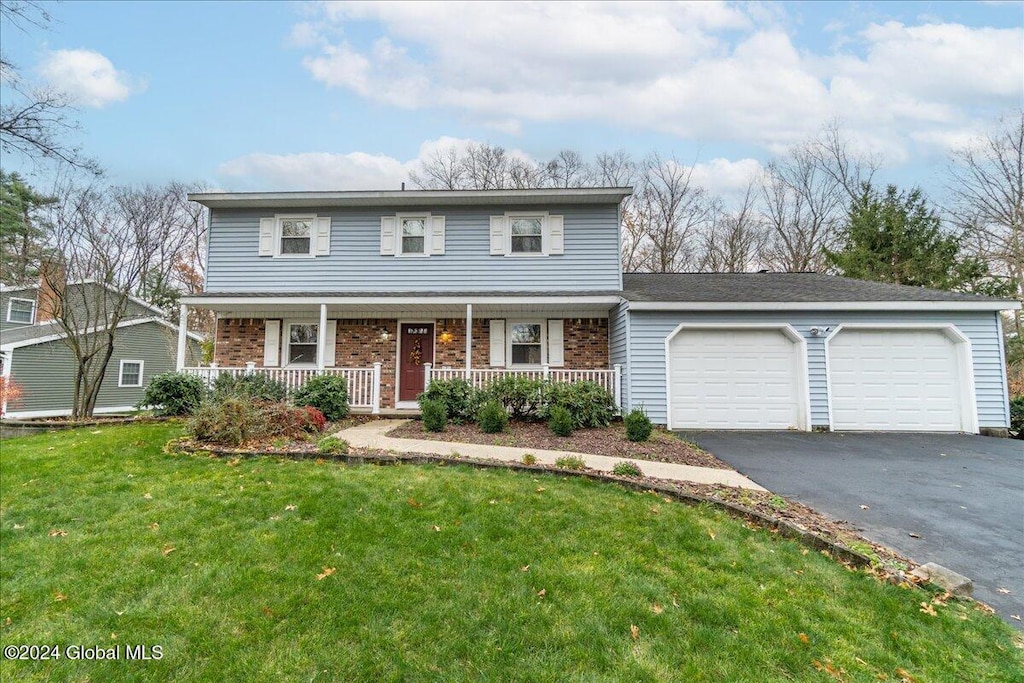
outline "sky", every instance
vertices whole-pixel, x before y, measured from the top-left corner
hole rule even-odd
[[[855,148],[883,159],[882,180],[939,191],[950,150],[973,141],[1024,102],[1024,2],[543,3],[65,2],[45,4],[53,19],[48,29],[0,27],[2,51],[28,81],[61,89],[75,101],[80,129],[73,139],[104,166],[112,183],[160,183],[175,178],[229,191],[396,189],[419,160],[444,147],[484,141],[539,161],[569,147],[589,156],[622,149],[639,158],[653,151],[695,167],[695,179],[723,196],[738,191],[761,166],[836,120]],[[48,171],[7,154],[1,165],[42,181]]]

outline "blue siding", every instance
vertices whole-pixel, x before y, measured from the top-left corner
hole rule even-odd
[[[380,292],[385,291],[582,291],[593,290],[616,291],[620,289],[618,206],[545,206],[549,213],[564,216],[564,255],[541,257],[506,257],[489,255],[489,216],[504,213],[504,207],[448,208],[431,212],[446,217],[446,253],[419,259],[380,255],[380,218],[395,211],[325,209],[301,212],[331,217],[331,255],[305,259],[284,259],[258,256],[259,218],[274,215],[273,210],[212,210],[210,222],[207,292],[310,291]],[[403,214],[416,209],[402,209]],[[431,211],[429,206],[418,210]]]
[[[629,375],[629,341],[628,337],[629,313],[627,304],[623,302],[613,308],[609,315],[609,350],[610,362],[613,366],[617,364],[621,365],[622,375],[622,394],[619,398],[623,406],[629,405],[629,382],[625,380]]]
[[[628,407],[643,405],[654,423],[666,424],[665,339],[680,322],[766,322],[789,323],[807,340],[811,418],[813,427],[829,425],[825,359],[825,336],[813,337],[808,330],[813,326],[835,327],[842,323],[952,323],[971,340],[979,427],[1005,428],[1009,424],[1005,371],[1001,358],[1002,348],[998,325],[998,314],[994,312],[937,312],[933,313],[901,312],[741,312],[715,313],[655,312],[631,311],[629,315],[630,343],[630,363],[627,384]]]

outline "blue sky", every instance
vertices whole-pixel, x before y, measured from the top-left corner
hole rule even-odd
[[[884,179],[936,188],[949,150],[984,132],[1001,115],[1021,106],[1024,95],[1024,2],[859,2],[646,4],[642,3],[498,4],[70,2],[46,5],[55,20],[49,30],[19,31],[3,24],[3,51],[28,80],[61,88],[78,100],[79,141],[86,153],[100,159],[114,183],[196,180],[228,190],[353,189],[397,187],[419,157],[446,145],[485,140],[539,161],[566,147],[586,153],[624,149],[639,157],[653,150],[699,167],[698,178],[716,192],[732,192],[763,164],[837,117],[855,145],[884,159]],[[4,168],[46,174],[8,156]]]

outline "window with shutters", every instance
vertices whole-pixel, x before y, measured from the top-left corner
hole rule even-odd
[[[404,216],[399,219],[401,233],[399,243],[399,255],[424,255],[426,251],[426,240],[428,233],[428,216]]]
[[[511,216],[510,221],[510,254],[543,254],[543,216]]]
[[[495,256],[518,257],[544,257],[564,254],[564,216],[545,213],[509,213],[490,217],[490,255]]]
[[[509,356],[511,366],[530,365],[541,365],[544,361],[543,354],[544,332],[544,324],[539,321],[529,321],[525,322],[509,322]]]
[[[279,254],[283,256],[307,256],[312,255],[312,248],[313,242],[312,235],[313,217],[278,217]]]
[[[287,346],[287,364],[317,364],[318,324],[294,323],[288,325]]]

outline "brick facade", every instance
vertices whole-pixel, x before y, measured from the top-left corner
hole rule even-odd
[[[337,367],[371,367],[374,362],[381,362],[381,403],[384,408],[394,407],[396,391],[396,358],[398,339],[398,322],[392,319],[338,319],[336,325],[335,361]],[[606,318],[566,318],[564,324],[564,367],[575,369],[600,369],[609,367],[608,322]],[[263,366],[265,321],[261,319],[218,319],[214,359],[223,367],[239,367],[252,360],[258,368]],[[435,320],[435,367],[464,368],[465,346],[465,318]],[[489,368],[489,319],[473,319],[472,367]],[[388,339],[381,339],[386,330]]]

